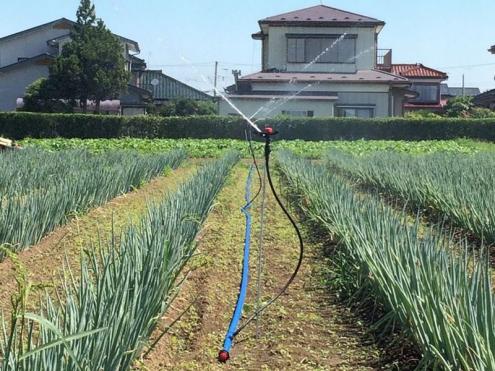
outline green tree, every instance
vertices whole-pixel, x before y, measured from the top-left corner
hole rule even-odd
[[[67,113],[72,112],[73,104],[69,104],[59,99],[52,98],[55,96],[55,88],[46,77],[37,80],[27,87],[25,96],[24,97],[24,106],[19,110],[30,112],[47,112],[45,113],[63,112]]]
[[[192,116],[213,115],[217,114],[217,107],[215,102],[211,101],[200,101],[189,99],[179,99],[171,101],[159,106],[149,107],[148,111],[149,113],[166,117],[173,116]]]
[[[49,79],[53,85],[57,87],[58,97],[69,100],[79,99],[83,112],[87,112],[87,100],[93,100],[96,104],[96,111],[99,112],[100,102],[105,99],[117,97],[120,93],[126,89],[130,76],[125,67],[124,49],[119,39],[108,30],[102,20],[96,18],[95,8],[90,0],[81,0],[77,13],[77,21],[71,33],[71,41],[63,47],[62,53],[51,67]]]
[[[473,118],[495,118],[495,111],[491,110],[487,108],[478,107],[474,107],[471,111],[470,116]]]
[[[474,98],[465,96],[464,97],[460,96],[461,97],[456,97],[448,101],[448,102],[445,108],[445,112],[446,116],[451,117],[461,117],[459,118],[469,117],[472,109],[474,108],[473,99]]]
[[[404,115],[405,118],[416,119],[424,119],[441,118],[441,115],[437,114],[437,113],[425,110],[416,110],[414,111],[406,112]]]

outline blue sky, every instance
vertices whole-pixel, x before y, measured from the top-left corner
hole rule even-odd
[[[139,42],[142,50],[141,57],[147,60],[149,68],[161,69],[168,74],[203,90],[210,89],[203,79],[212,80],[214,71],[214,61],[219,61],[219,86],[226,86],[232,82],[231,69],[239,69],[245,74],[259,70],[260,42],[252,40],[250,34],[259,30],[257,21],[268,16],[319,4],[321,1],[297,0],[253,0],[243,1],[221,0],[94,0],[98,17],[102,18],[113,32]],[[491,0],[327,0],[323,4],[377,18],[387,23],[379,38],[379,48],[393,48],[394,63],[420,63],[449,73],[449,86],[460,86],[464,72],[467,86],[479,87],[483,90],[495,88],[495,56],[487,52],[488,47],[495,44],[495,1]],[[39,0],[3,1],[1,12],[0,37],[62,17],[74,19],[79,0],[44,0],[41,7]]]

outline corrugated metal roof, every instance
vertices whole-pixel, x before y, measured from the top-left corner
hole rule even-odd
[[[147,70],[140,72],[140,77],[137,85],[141,88],[151,91],[154,99],[161,100],[187,99],[202,100],[212,99],[211,96],[194,88],[171,77],[162,73],[161,71]],[[158,84],[154,86],[150,83],[156,79]]]
[[[241,81],[260,82],[315,82],[360,83],[395,83],[400,84],[409,83],[409,79],[382,71],[374,70],[361,70],[354,73],[304,73],[298,72],[294,73],[286,72],[269,72],[260,72],[245,76],[240,79]]]
[[[453,87],[455,88],[449,87],[449,95],[454,96],[475,96],[480,94],[480,89],[478,88],[471,88]]]
[[[422,64],[419,63],[415,64],[392,64],[391,68],[391,72],[394,74],[410,78],[426,78],[447,79],[448,75],[445,73],[425,66]]]
[[[341,23],[352,24],[375,25],[384,25],[385,23],[377,19],[350,12],[323,5],[319,5],[311,7],[272,16],[259,21],[260,24],[287,23]]]

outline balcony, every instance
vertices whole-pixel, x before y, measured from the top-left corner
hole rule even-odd
[[[385,70],[392,67],[392,49],[377,49],[377,56],[376,63],[378,68]]]

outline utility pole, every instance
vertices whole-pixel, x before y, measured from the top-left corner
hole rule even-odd
[[[239,70],[232,70],[232,74],[234,75],[236,90],[237,92],[238,88],[238,80],[240,75],[241,77],[241,71]]]
[[[464,98],[465,94],[465,76],[463,73],[462,78],[462,95]]]
[[[215,61],[215,65],[214,82],[214,97],[218,96],[217,95],[217,87],[218,71],[218,61]]]

